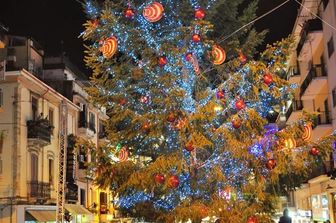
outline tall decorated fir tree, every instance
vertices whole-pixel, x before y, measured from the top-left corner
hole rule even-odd
[[[93,70],[92,79],[93,86],[88,90],[95,105],[106,107],[109,119],[106,123],[109,143],[93,150],[90,166],[95,174],[95,181],[99,186],[112,189],[115,194],[115,204],[122,212],[154,222],[199,222],[206,217],[213,222],[270,222],[277,196],[285,188],[293,188],[298,178],[309,174],[309,170],[320,164],[331,150],[331,137],[315,145],[310,142],[312,127],[309,115],[298,122],[281,130],[274,124],[269,123],[270,117],[284,106],[285,102],[291,98],[292,88],[285,79],[287,57],[291,49],[291,40],[286,40],[267,47],[258,61],[251,59],[256,47],[261,41],[264,33],[258,33],[250,27],[235,35],[229,36],[233,31],[245,24],[255,16],[256,2],[250,3],[245,10],[240,10],[243,0],[228,1],[166,0],[148,0],[144,1],[106,1],[102,3],[87,1],[85,7],[89,18],[82,36],[88,41],[86,63]]]

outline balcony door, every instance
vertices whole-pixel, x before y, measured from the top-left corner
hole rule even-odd
[[[31,182],[37,182],[38,180],[38,156],[35,154],[31,154]]]

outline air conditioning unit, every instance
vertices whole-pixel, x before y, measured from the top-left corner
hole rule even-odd
[[[13,61],[11,62],[16,62],[16,56],[12,55],[13,56],[7,56],[7,60],[8,62]]]

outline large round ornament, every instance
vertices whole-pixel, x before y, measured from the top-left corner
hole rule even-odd
[[[153,23],[158,21],[162,18],[164,9],[162,5],[161,4],[157,2],[153,2],[144,8],[143,13],[144,18],[148,21]]]
[[[159,173],[157,173],[154,177],[156,183],[161,184],[163,184],[164,183],[165,179],[164,175],[163,175]]]
[[[158,59],[158,64],[160,67],[164,67],[167,63],[167,58],[164,56],[160,56]]]
[[[226,54],[224,50],[218,45],[214,45],[212,48],[212,52],[211,52],[213,59],[213,64],[216,65],[220,65],[224,62],[226,58]]]
[[[310,150],[310,153],[315,156],[319,155],[319,151],[316,147],[312,147]]]
[[[263,77],[264,83],[267,85],[271,84],[273,81],[272,75],[268,73],[266,73]]]
[[[201,40],[201,36],[198,34],[196,33],[192,35],[192,41],[196,43],[199,43]]]
[[[124,13],[125,17],[129,19],[133,19],[135,14],[134,10],[133,9],[129,7],[129,8],[126,9]]]
[[[256,216],[251,216],[247,219],[247,223],[258,223],[258,220]]]
[[[243,100],[242,99],[238,99],[235,104],[235,106],[237,110],[241,110],[245,108],[245,104]]]
[[[123,162],[128,160],[128,152],[126,147],[124,146],[123,146],[120,151],[118,157],[120,162]]]
[[[104,57],[104,58],[108,59],[110,58],[116,53],[117,49],[118,42],[116,37],[112,36],[102,41],[102,44],[99,49],[102,53]]]
[[[223,90],[218,90],[216,94],[217,99],[224,99],[225,95]]]
[[[187,143],[185,147],[186,150],[190,152],[192,152],[195,148],[192,143]]]
[[[200,20],[204,18],[205,16],[205,11],[202,9],[200,8],[198,8],[196,9],[194,14],[195,18]]]
[[[311,139],[312,135],[312,128],[311,124],[306,124],[304,127],[304,131],[302,137],[303,140],[305,141],[309,141]]]
[[[241,120],[238,118],[234,118],[236,119],[233,119],[231,123],[232,123],[233,128],[237,129],[240,128],[241,124]]]
[[[276,167],[276,160],[272,158],[267,160],[266,165],[267,169],[272,170]]]
[[[179,179],[178,176],[174,175],[172,176],[168,179],[168,183],[169,187],[174,188],[178,187],[180,182],[179,183]]]

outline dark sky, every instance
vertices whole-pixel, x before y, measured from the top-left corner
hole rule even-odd
[[[0,10],[0,22],[9,27],[10,33],[33,37],[41,43],[49,54],[54,54],[61,50],[61,41],[64,40],[63,49],[74,63],[83,68],[83,51],[82,40],[77,37],[83,29],[82,24],[85,20],[85,16],[81,6],[77,1],[73,0],[3,0]],[[255,25],[258,30],[268,29],[269,31],[264,43],[271,43],[289,35],[292,30],[298,8],[298,4],[293,1],[289,1],[286,5],[269,15],[258,21]],[[271,9],[285,1],[286,0],[260,0],[257,14],[261,15]]]

